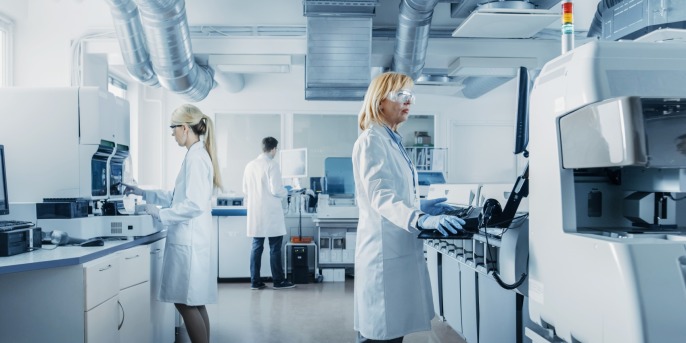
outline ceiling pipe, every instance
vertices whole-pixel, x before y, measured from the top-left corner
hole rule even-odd
[[[210,90],[214,87],[213,72],[211,68],[198,65],[195,61],[192,51],[190,35],[186,14],[184,0],[135,0],[140,12],[141,19],[154,70],[162,86],[193,101],[201,101],[208,95]]]
[[[392,64],[392,70],[406,74],[414,79],[419,77],[425,64],[431,20],[433,15],[433,11],[439,0],[402,0],[400,4],[399,22],[396,37],[396,42],[395,51]]]
[[[105,0],[110,7],[114,25],[123,59],[127,69],[132,78],[145,85],[155,87],[159,87],[159,83],[151,63],[149,53],[146,46],[138,8],[132,0]]]
[[[238,93],[244,88],[245,82],[243,74],[238,73],[234,73],[218,72],[214,76],[218,84],[229,93]]]

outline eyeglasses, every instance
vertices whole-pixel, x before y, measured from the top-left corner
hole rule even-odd
[[[180,125],[172,125],[168,126],[171,127],[169,128],[173,130],[177,127],[180,127],[184,125],[178,124]]]
[[[387,99],[391,101],[403,104],[406,103],[414,104],[415,102],[415,97],[412,91],[405,89],[403,89],[396,92],[391,92],[387,95]]]

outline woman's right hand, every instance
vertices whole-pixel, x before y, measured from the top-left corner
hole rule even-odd
[[[121,184],[126,187],[125,188],[123,194],[124,192],[124,195],[132,194],[140,196],[144,195],[143,194],[143,190],[138,187],[134,185],[122,183]]]

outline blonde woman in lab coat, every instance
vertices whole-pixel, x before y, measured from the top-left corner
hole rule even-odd
[[[354,292],[354,328],[357,332],[357,342],[402,342],[405,335],[414,332],[431,330],[431,320],[434,314],[429,276],[422,249],[423,241],[416,238],[421,229],[435,229],[446,235],[448,231],[456,233],[465,222],[458,218],[441,214],[451,208],[444,203],[445,198],[420,201],[415,167],[406,152],[397,129],[409,116],[410,105],[414,102],[412,79],[401,73],[384,73],[373,79],[367,91],[359,117],[359,127],[363,131],[354,145],[352,157],[356,196],[359,212],[356,246]]]
[[[205,304],[216,303],[217,297],[217,273],[216,256],[212,256],[213,230],[211,211],[211,199],[214,189],[221,189],[221,182],[215,149],[213,121],[193,105],[186,104],[179,107],[172,114],[170,127],[174,138],[179,146],[187,148],[187,152],[175,183],[174,191],[152,190],[143,190],[132,185],[126,185],[126,193],[141,194],[148,204],[146,211],[168,228],[167,232],[161,288],[158,297],[161,301],[173,303],[182,316],[192,343],[206,343],[210,341],[210,323]],[[161,209],[153,205],[162,205]]]

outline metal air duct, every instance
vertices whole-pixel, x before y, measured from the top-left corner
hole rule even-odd
[[[597,6],[597,10],[586,37],[600,37],[602,33],[602,14],[605,10],[614,6],[622,2],[624,0],[600,0]]]
[[[138,8],[132,0],[106,0],[111,9],[114,25],[122,55],[127,69],[130,75],[137,81],[148,86],[159,87],[159,83],[156,75],[152,67],[149,54],[146,46]]]
[[[186,16],[184,0],[135,0],[139,8],[147,43],[150,53],[153,67],[161,85],[170,90],[184,96],[192,101],[199,101],[205,98],[214,85],[212,68],[201,66],[195,63],[192,51],[189,29]]]
[[[375,14],[375,10],[378,0],[333,1],[303,0],[304,13],[307,17],[307,51],[305,67],[305,100],[362,100],[371,79],[370,73],[371,67],[372,18]]]
[[[396,46],[392,66],[392,70],[406,74],[416,80],[420,75],[425,63],[431,20],[433,15],[433,11],[439,0],[402,0],[400,6],[399,21],[396,36]]]

